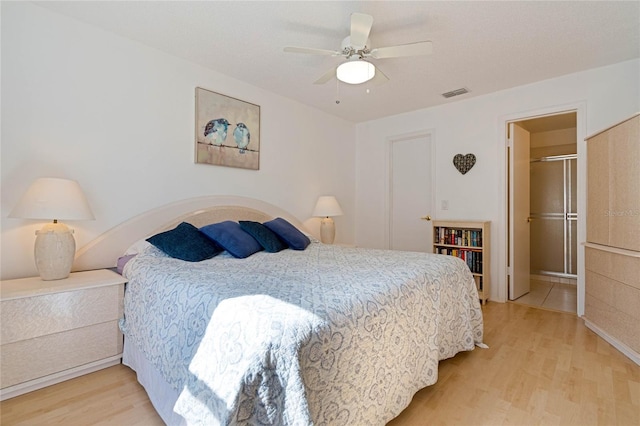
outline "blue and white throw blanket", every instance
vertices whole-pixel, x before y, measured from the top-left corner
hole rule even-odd
[[[305,251],[259,252],[246,259],[236,259],[225,254],[196,264],[170,258],[151,246],[127,263],[124,273],[128,281],[125,297],[125,319],[121,324],[126,340],[138,348],[180,396],[174,408],[191,425],[381,425],[399,414],[410,402],[416,391],[437,381],[438,362],[483,341],[483,320],[474,281],[466,264],[455,257],[431,254],[350,248],[312,243]]]

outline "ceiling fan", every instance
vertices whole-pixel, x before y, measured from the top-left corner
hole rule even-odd
[[[381,83],[387,81],[388,77],[373,65],[368,59],[381,59],[425,55],[432,53],[432,41],[423,41],[400,45],[386,47],[372,48],[369,36],[373,22],[373,16],[361,13],[352,13],[350,35],[343,39],[340,50],[331,50],[302,47],[284,47],[285,52],[333,56],[342,56],[348,60],[329,70],[318,79],[313,84],[324,84],[334,77],[343,82],[351,84],[360,84],[375,78]]]

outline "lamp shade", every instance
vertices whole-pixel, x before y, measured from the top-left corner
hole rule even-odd
[[[352,60],[339,65],[336,70],[336,76],[338,80],[350,84],[360,84],[370,80],[375,76],[376,69],[372,63],[362,60]]]
[[[31,185],[8,216],[16,218],[52,220],[91,220],[95,219],[81,188],[76,181],[57,178],[39,178]]]
[[[313,214],[313,216],[320,217],[324,217],[339,216],[343,215],[343,212],[335,197],[336,196],[320,196],[316,204]]]

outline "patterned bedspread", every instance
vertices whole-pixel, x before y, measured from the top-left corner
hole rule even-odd
[[[430,254],[351,248],[313,243],[304,251],[260,252],[246,259],[235,259],[225,254],[196,264],[169,258],[150,246],[126,265],[124,273],[129,280],[125,296],[125,320],[120,323],[126,339],[141,351],[180,395],[174,410],[191,424],[256,425],[381,425],[399,414],[410,402],[416,391],[437,381],[438,361],[472,348],[483,339],[482,315],[474,282],[466,263],[454,257]]]

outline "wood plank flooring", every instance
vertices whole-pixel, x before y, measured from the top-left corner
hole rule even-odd
[[[585,327],[582,320],[573,315],[508,303],[490,303],[484,307],[486,349],[477,348],[440,363],[438,382],[416,394],[410,406],[387,426],[463,425],[640,425],[640,367]],[[15,398],[0,403],[0,424],[5,425],[162,425],[161,421],[151,405],[142,387],[136,382],[134,373],[126,367],[119,365]]]

